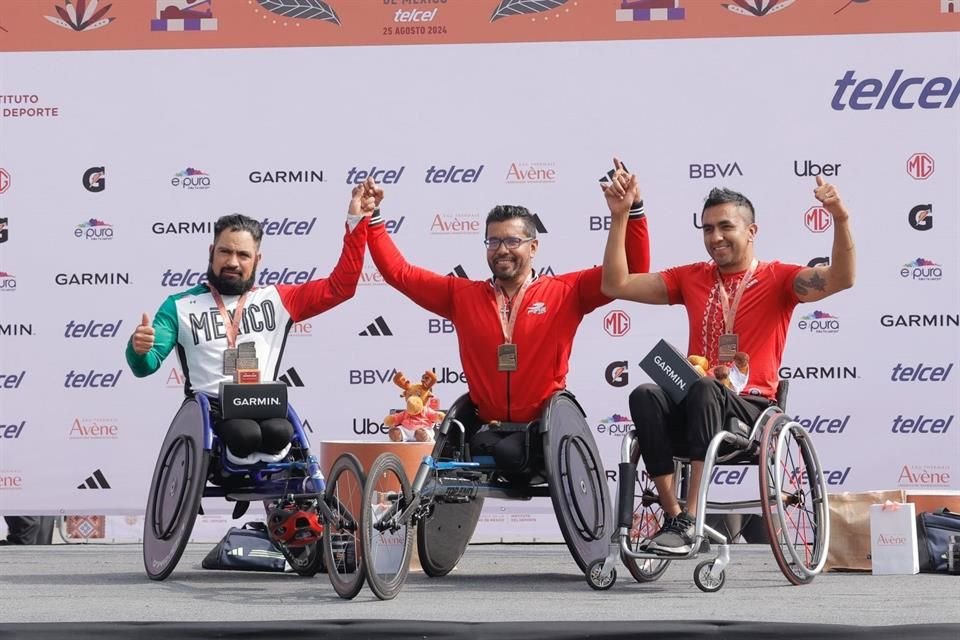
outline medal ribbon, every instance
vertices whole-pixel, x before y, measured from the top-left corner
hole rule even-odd
[[[729,295],[723,282],[718,268],[716,272],[716,277],[719,287],[719,296],[721,302],[726,334],[732,334],[736,312],[743,294],[749,283],[751,278],[759,263],[755,257],[737,288],[732,305],[729,299]]]
[[[216,288],[208,283],[210,292],[216,303],[219,312],[224,322],[227,338],[228,348],[235,348],[239,333],[240,321],[248,292],[246,292],[239,298],[232,317],[226,308],[221,295]]]
[[[502,289],[499,285],[495,284],[496,300],[497,312],[500,319],[501,326],[505,340],[505,344],[510,344],[512,341],[512,335],[522,302],[526,290],[533,280],[532,276],[526,280],[512,300],[509,311],[507,311],[506,297]]]

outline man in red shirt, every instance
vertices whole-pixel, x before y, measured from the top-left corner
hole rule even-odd
[[[735,392],[708,375],[691,385],[682,403],[678,406],[656,384],[639,385],[630,395],[629,405],[646,470],[656,484],[665,518],[661,531],[650,540],[647,549],[665,554],[685,555],[691,550],[697,507],[695,499],[688,501],[686,513],[679,506],[673,484],[673,455],[689,456],[692,468],[688,496],[698,495],[706,450],[711,438],[731,416],[751,424],[775,399],[780,364],[793,308],[800,302],[814,302],[854,285],[855,251],[849,224],[849,214],[835,187],[818,177],[814,194],[833,218],[834,234],[830,265],[809,267],[756,260],[753,245],[758,228],[752,203],[742,194],[726,189],[712,189],[702,209],[702,227],[705,247],[713,261],[683,265],[657,273],[629,274],[624,253],[625,215],[613,215],[603,263],[603,292],[613,297],[651,304],[684,304],[689,322],[688,354],[707,357],[710,369],[721,363],[729,366],[733,379],[740,374],[732,360],[741,351],[749,356],[748,369]]]
[[[612,300],[601,293],[601,267],[554,276],[537,275],[532,262],[539,246],[533,215],[522,206],[500,205],[493,208],[487,218],[484,244],[492,278],[480,281],[441,275],[407,263],[387,233],[377,210],[370,222],[368,245],[374,261],[385,281],[422,307],[453,322],[471,400],[477,406],[480,421],[529,422],[539,417],[546,401],[564,387],[574,336],[583,316]],[[646,272],[649,268],[648,230],[636,178],[615,161],[616,169],[603,191],[612,216],[623,221],[626,250],[624,259],[632,272]],[[370,179],[366,186],[378,204],[384,193]]]

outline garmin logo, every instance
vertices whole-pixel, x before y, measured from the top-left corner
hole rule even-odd
[[[802,367],[788,367],[784,366],[779,369],[778,374],[781,379],[843,380],[858,378],[857,367],[844,365],[843,366],[821,367],[812,366]]]
[[[304,183],[325,182],[323,171],[307,170],[287,171],[289,170],[278,170],[276,171],[252,171],[248,176],[249,181],[254,184],[269,183],[279,183],[283,184],[294,183]]]
[[[62,286],[89,286],[112,285],[126,285],[130,284],[130,275],[126,272],[105,272],[89,273],[85,272],[83,273],[59,273],[55,275],[55,284]]]
[[[665,360],[659,355],[654,358],[654,362],[679,389],[684,390],[686,389],[686,383],[682,378],[678,372],[674,371],[670,365],[664,361]]]
[[[960,314],[904,314],[898,315],[886,314],[881,316],[880,320],[881,326],[888,328],[893,327],[956,327],[960,326]]]
[[[232,404],[237,407],[248,406],[275,406],[279,407],[283,404],[279,398],[242,398],[238,397],[233,399]]]

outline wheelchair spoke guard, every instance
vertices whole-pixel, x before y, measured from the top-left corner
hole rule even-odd
[[[606,556],[613,527],[613,512],[602,462],[592,433],[578,404],[568,392],[559,392],[552,397],[545,410],[541,422],[545,468],[549,483],[550,495],[562,534],[573,557],[580,569],[585,572],[593,562]]]
[[[420,562],[425,574],[430,577],[441,577],[449,573],[459,562],[474,532],[481,513],[484,501],[483,497],[475,497],[466,502],[436,502],[431,515],[417,523],[417,548]]]
[[[336,459],[331,469],[325,491],[324,499],[334,518],[324,523],[323,550],[328,576],[334,589],[341,598],[353,599],[362,588],[365,578],[363,564],[360,515],[363,507],[364,476],[360,462],[353,454],[345,453]]]
[[[367,581],[375,595],[382,600],[393,599],[402,588],[408,575],[413,539],[409,521],[401,521],[397,515],[410,503],[412,494],[410,484],[400,459],[395,454],[383,453],[375,460],[368,473],[363,494],[361,519],[363,564]]]
[[[207,476],[210,452],[204,450],[204,431],[205,417],[198,400],[191,398],[186,400],[174,418],[164,440],[151,482],[145,514],[143,553],[146,574],[153,580],[163,580],[174,570],[190,537],[199,508]]]

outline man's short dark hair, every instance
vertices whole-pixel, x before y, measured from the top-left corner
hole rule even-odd
[[[493,222],[500,222],[512,219],[519,219],[522,221],[526,235],[531,238],[536,238],[537,232],[537,228],[533,214],[526,207],[515,205],[496,205],[488,214],[486,221],[486,228]]]
[[[246,231],[250,233],[259,248],[263,233],[260,222],[242,214],[231,214],[220,217],[216,222],[214,228],[214,244],[224,230],[237,231]]]
[[[701,222],[702,220],[703,212],[708,208],[723,204],[732,203],[745,209],[745,218],[748,225],[755,223],[755,210],[750,200],[741,193],[725,188],[712,188],[705,201],[701,215]]]

